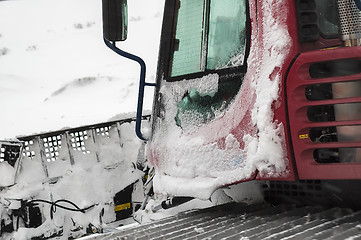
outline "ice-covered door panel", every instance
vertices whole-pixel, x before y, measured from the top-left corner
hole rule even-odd
[[[160,88],[158,92],[156,115],[154,119],[152,139],[148,144],[148,159],[156,170],[154,186],[156,192],[174,196],[191,196],[206,199],[218,188],[239,182],[255,179],[257,172],[263,178],[271,177],[284,179],[291,175],[285,144],[284,123],[275,116],[274,107],[281,107],[277,103],[281,90],[281,77],[288,67],[285,63],[289,53],[290,38],[285,24],[288,14],[273,16],[272,11],[287,12],[288,4],[279,0],[276,4],[270,2],[238,0],[216,0],[200,1],[181,0],[176,6],[167,8],[167,2],[170,6],[175,1],[166,1],[166,9],[176,9],[174,14],[165,14],[165,16],[175,16],[174,21],[165,19],[164,23],[172,22],[171,30],[165,30],[160,52],[169,50],[169,54],[164,58],[160,57],[160,73],[158,77]],[[193,16],[187,16],[197,10],[197,20],[191,20]],[[276,28],[279,30],[276,35],[266,29]],[[262,38],[271,41],[261,41],[259,32],[263,33]],[[261,14],[262,9],[272,9]],[[254,40],[251,45],[250,39]]]
[[[251,122],[251,107],[254,100],[253,95],[247,93],[244,83],[239,93],[227,99],[226,95],[227,89],[219,83],[219,76],[215,74],[210,74],[201,78],[174,82],[164,82],[160,91],[164,105],[162,117],[157,120],[152,139],[148,144],[149,158],[157,172],[155,178],[156,192],[160,189],[166,194],[178,196],[192,196],[208,200],[213,191],[222,186],[255,178],[255,169],[245,167],[243,152],[244,145],[243,136],[247,134],[253,134],[257,131]],[[240,105],[240,99],[245,96],[244,105]]]
[[[256,172],[252,170],[242,171],[242,149],[244,145],[241,134],[236,133],[239,125],[253,129],[249,124],[251,116],[250,108],[254,99],[251,95],[251,91],[244,91],[250,96],[239,106],[234,106],[235,98],[241,94],[246,69],[245,65],[249,46],[249,39],[247,27],[249,20],[246,0],[216,0],[204,1],[178,0],[174,7],[173,19],[174,23],[171,30],[172,42],[166,63],[168,64],[160,82],[160,88],[158,94],[158,117],[155,121],[152,138],[148,145],[149,159],[156,168],[157,172],[155,182],[157,190],[164,191],[170,195],[182,195],[193,196],[207,199],[216,188],[238,181],[253,178]]]

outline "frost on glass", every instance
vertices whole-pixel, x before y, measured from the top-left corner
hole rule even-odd
[[[179,127],[185,131],[190,131],[191,129],[195,129],[216,116],[214,108],[209,100],[214,99],[214,98],[219,90],[218,75],[216,74],[211,74],[202,78],[196,79],[179,81],[170,83],[164,82],[163,87],[161,91],[163,99],[167,103],[164,103],[165,108],[165,113],[167,117],[175,126]]]
[[[156,165],[156,171],[162,171],[156,174],[156,180],[157,189],[162,189],[162,184],[166,182],[174,182],[162,174],[180,179],[185,177],[186,179],[196,177],[203,183],[202,179],[211,185],[215,184],[214,181],[209,181],[208,176],[214,179],[224,172],[233,171],[237,171],[244,164],[240,148],[240,144],[235,137],[231,134],[226,135],[225,144],[224,148],[220,148],[216,142],[209,142],[201,136],[196,136],[198,129],[204,127],[203,120],[213,114],[217,119],[226,113],[223,111],[214,111],[210,105],[205,108],[184,110],[184,112],[180,110],[180,105],[185,104],[189,100],[182,102],[183,96],[190,94],[194,99],[201,98],[208,99],[215,98],[222,87],[221,87],[218,74],[210,74],[201,78],[174,82],[163,81],[160,91],[164,106],[163,117],[157,121],[155,128],[161,127],[163,131],[155,131],[153,137],[150,149],[162,159],[167,159],[161,162],[159,168]],[[199,193],[199,198],[206,198],[212,190]],[[236,175],[248,178],[252,171],[250,170]],[[190,185],[186,183],[179,183],[176,188],[185,188]],[[182,127],[177,126],[175,119],[177,113]],[[173,188],[174,192],[180,189]]]
[[[176,114],[175,119],[177,126],[184,128],[189,128],[190,126],[199,127],[204,124],[209,122],[214,119],[222,113],[229,105],[232,101],[235,95],[236,95],[241,84],[241,80],[237,79],[232,81],[222,82],[218,83],[218,88],[211,93],[203,94],[198,92],[197,88],[192,88],[185,92],[181,101],[177,105],[178,110]]]
[[[177,23],[175,37],[179,45],[175,50],[173,54],[172,68],[171,75],[174,76],[198,72],[201,70],[201,52],[204,32],[203,19],[203,0],[192,1],[188,1],[182,0],[180,3],[180,7],[178,13]]]
[[[244,60],[244,54],[246,35],[246,10],[245,1],[233,0],[212,0],[210,6],[209,28],[208,45],[207,69],[217,69],[232,66],[242,65]]]
[[[193,1],[187,0],[181,0],[179,9],[177,13],[173,51],[173,56],[171,64],[171,76],[177,76],[204,71],[206,69],[211,70],[235,66],[241,66],[244,62],[244,53],[246,41],[246,6],[245,0],[215,0],[207,1],[197,0]]]

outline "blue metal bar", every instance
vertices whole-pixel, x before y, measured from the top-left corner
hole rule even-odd
[[[139,63],[141,68],[140,75],[140,81],[138,95],[137,113],[136,116],[136,129],[135,127],[136,134],[138,138],[144,141],[147,141],[147,139],[143,137],[141,130],[142,113],[143,107],[144,94],[145,86],[156,86],[156,84],[154,83],[149,83],[145,82],[146,67],[145,62],[141,58],[137,56],[124,51],[116,47],[116,46],[115,42],[111,43],[111,42],[104,38],[104,41],[107,46],[112,50],[118,54],[122,56],[137,62]]]

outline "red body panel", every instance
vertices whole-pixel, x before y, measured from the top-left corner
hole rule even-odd
[[[249,11],[251,23],[251,44],[247,70],[240,90],[234,101],[222,116],[200,127],[195,131],[175,136],[180,138],[186,136],[185,141],[200,138],[204,146],[212,145],[216,148],[225,152],[234,150],[227,147],[227,138],[230,134],[239,142],[237,149],[247,159],[252,159],[252,154],[256,153],[258,162],[269,164],[264,170],[255,163],[248,172],[238,178],[232,175],[229,180],[217,182],[214,186],[221,187],[220,182],[225,185],[256,179],[261,180],[274,180],[293,181],[301,179],[361,179],[361,164],[318,164],[313,159],[313,149],[320,147],[329,147],[333,145],[350,147],[361,146],[361,143],[338,143],[316,144],[307,139],[300,140],[299,136],[307,133],[311,127],[323,125],[309,122],[305,114],[307,106],[318,103],[307,101],[305,97],[305,86],[310,83],[308,68],[311,62],[325,61],[340,58],[361,58],[361,48],[340,48],[332,50],[320,50],[318,49],[341,44],[338,40],[327,40],[321,39],[313,43],[299,43],[295,1],[280,1],[276,2],[256,0],[249,0]],[[180,161],[173,159],[172,151],[179,155],[179,151],[192,152],[193,146],[168,144],[168,141],[179,141],[167,136],[172,135],[162,123],[161,118],[154,120],[153,137],[148,146],[148,158],[157,171],[158,179],[155,183],[155,190],[159,189],[164,192],[171,191],[171,196],[178,193],[171,188],[166,186],[166,179],[171,180],[172,177],[181,178],[174,170],[183,164],[192,163],[195,159],[188,159]],[[262,94],[271,83],[278,84],[278,96],[271,98],[270,123],[277,127],[279,140],[274,141],[283,149],[282,161],[287,166],[280,171],[271,171],[272,167],[277,170],[277,163],[270,161],[274,152],[263,152],[261,141],[262,135],[269,130],[264,128],[262,121],[255,117],[262,109]],[[317,79],[318,83],[349,80],[361,80],[361,75],[337,78]],[[192,184],[188,179],[204,177],[196,172],[191,174],[184,173],[185,178],[179,184]],[[260,140],[257,149],[248,149],[247,137]],[[280,29],[287,29],[284,37],[288,41],[283,45],[279,44],[283,37],[280,33]],[[220,163],[224,160],[217,155],[212,160],[214,164]],[[346,100],[329,100],[328,103],[338,103]],[[162,77],[161,84],[170,86],[174,83],[166,83]],[[262,90],[263,81],[269,82]],[[360,120],[350,124],[361,124]],[[335,126],[343,123],[335,122]],[[174,145],[178,149],[172,149]],[[213,176],[209,180],[217,178]]]
[[[268,1],[250,0],[249,5],[249,12],[251,32],[250,53],[247,62],[247,70],[239,92],[223,115],[191,132],[183,132],[175,136],[174,131],[183,131],[179,128],[169,127],[169,123],[174,121],[174,115],[165,117],[166,121],[157,118],[153,127],[153,136],[148,145],[148,158],[157,171],[155,185],[155,191],[166,192],[172,195],[183,194],[190,194],[185,187],[181,190],[173,190],[185,184],[196,184],[195,177],[210,182],[214,181],[213,188],[249,180],[258,179],[296,180],[295,167],[292,157],[286,106],[285,102],[286,96],[284,89],[284,82],[288,69],[294,58],[298,54],[297,33],[297,26],[294,3],[287,1],[279,1],[275,3]],[[177,88],[182,87],[181,83],[166,82],[162,79],[160,91],[177,93]],[[194,165],[199,159],[205,156],[190,153],[198,150],[211,158],[208,163],[205,159],[199,162],[205,166]],[[163,96],[163,101],[170,103],[181,96]],[[235,156],[240,156],[241,166],[233,160]],[[167,186],[174,180],[178,181],[177,185]],[[231,168],[216,167],[225,165]],[[208,149],[215,150],[213,155]],[[199,138],[199,142],[191,143]],[[202,169],[210,169],[208,173]],[[204,193],[201,197],[208,196]],[[277,148],[276,152],[271,152]]]
[[[257,178],[259,180],[291,181],[298,180],[297,172],[292,152],[292,145],[291,136],[289,130],[291,127],[288,121],[287,106],[286,102],[287,98],[285,88],[285,80],[290,66],[293,60],[298,54],[300,50],[300,47],[298,43],[298,34],[296,14],[296,7],[294,1],[288,1],[284,6],[287,10],[287,20],[285,23],[287,26],[289,35],[291,39],[291,43],[289,51],[287,56],[286,56],[281,68],[278,69],[278,74],[280,74],[281,78],[279,97],[278,101],[273,104],[274,116],[274,121],[282,123],[284,127],[284,134],[285,148],[287,153],[287,157],[289,160],[289,174],[284,176],[271,176],[258,173]],[[282,9],[278,9],[281,11],[274,11],[273,14],[276,19],[277,15],[282,13]],[[264,1],[258,1],[258,9],[264,9],[262,6]],[[261,19],[263,19],[264,11],[259,11],[258,13]],[[260,44],[262,43],[262,37],[261,40],[258,44],[260,49],[264,47]],[[262,30],[262,25],[258,27]]]

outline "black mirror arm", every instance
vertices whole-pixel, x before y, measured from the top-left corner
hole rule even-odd
[[[140,75],[140,80],[138,96],[137,112],[136,117],[136,129],[135,127],[136,134],[138,138],[144,141],[146,141],[149,139],[144,138],[142,133],[141,130],[142,112],[143,108],[144,92],[145,86],[151,86],[155,87],[157,83],[149,83],[145,82],[146,67],[145,63],[142,58],[139,57],[130,53],[124,51],[116,47],[116,43],[115,42],[111,42],[104,38],[104,41],[107,46],[112,50],[118,54],[122,56],[132,60],[138,62],[141,68]]]

